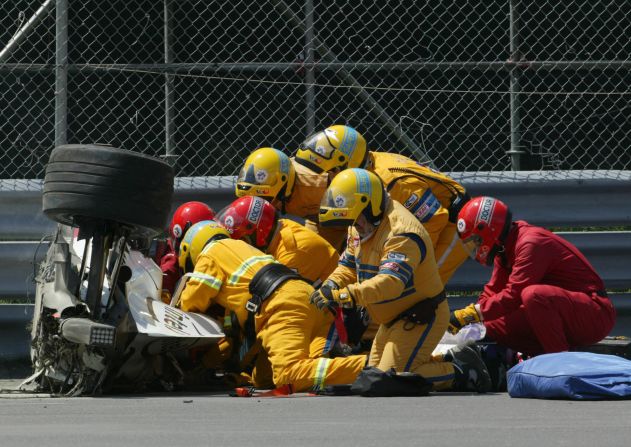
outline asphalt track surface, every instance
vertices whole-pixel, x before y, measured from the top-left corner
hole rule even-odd
[[[427,397],[392,398],[332,397],[299,394],[283,398],[238,398],[220,394],[175,394],[66,398],[51,398],[44,395],[18,394],[2,391],[0,395],[0,447],[25,446],[117,446],[162,447],[191,446],[363,446],[448,446],[452,447],[497,446],[631,446],[631,400],[587,402],[552,400],[512,399],[505,393],[480,395],[465,393],[434,393]],[[18,381],[0,380],[0,390],[15,388]]]

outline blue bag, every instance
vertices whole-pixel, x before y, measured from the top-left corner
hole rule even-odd
[[[530,398],[593,400],[631,398],[631,361],[614,355],[597,354],[588,352],[563,352],[537,356],[516,365],[507,372],[508,392],[511,397]]]

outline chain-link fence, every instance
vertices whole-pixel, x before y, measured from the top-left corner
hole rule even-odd
[[[631,86],[631,18],[629,0],[552,0],[533,2],[513,0],[340,1],[290,0],[231,1],[193,0],[0,0],[0,178],[40,178],[51,148],[62,143],[101,143],[166,157],[176,165],[178,176],[234,175],[249,152],[260,146],[274,146],[290,154],[309,133],[335,123],[350,124],[366,136],[371,149],[402,152],[447,171],[486,171],[546,169],[631,169]]]

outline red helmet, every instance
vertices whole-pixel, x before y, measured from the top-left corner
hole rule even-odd
[[[502,249],[512,221],[512,215],[506,204],[499,200],[491,197],[482,196],[473,198],[465,204],[458,214],[457,228],[459,235],[471,257],[483,265],[492,265],[496,254]]]
[[[218,213],[216,220],[227,229],[233,239],[243,239],[247,242],[259,248],[264,249],[269,245],[271,234],[274,230],[277,218],[276,209],[267,201],[261,197],[253,196],[246,196],[237,199]],[[255,238],[251,237],[256,234]]]
[[[174,213],[169,228],[169,236],[172,240],[174,244],[174,247],[177,251],[179,244],[187,230],[193,225],[201,221],[213,219],[215,215],[214,211],[207,205],[201,202],[195,201],[190,201],[179,206]]]

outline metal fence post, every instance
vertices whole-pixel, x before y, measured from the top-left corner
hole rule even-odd
[[[167,73],[164,76],[165,83],[164,88],[165,100],[164,98],[165,116],[165,155],[169,163],[171,163],[171,158],[176,156],[175,152],[174,135],[175,128],[174,121],[174,112],[173,108],[174,98],[174,75]],[[171,0],[164,0],[163,4],[164,8],[164,58],[165,64],[171,64],[173,59],[171,42],[172,36],[172,21]]]
[[[54,142],[56,147],[67,143],[67,102],[68,70],[68,0],[56,0],[56,33],[55,37],[56,41],[55,64],[55,137]]]
[[[519,66],[522,56],[519,47],[520,42],[519,37],[519,26],[520,14],[519,7],[520,0],[510,0],[510,61],[512,62],[510,70],[510,150],[507,152],[511,158],[511,170],[518,171],[521,169],[521,161],[520,156],[524,153],[521,146],[520,111],[520,81],[521,69]]]
[[[314,34],[314,9],[313,0],[305,0],[305,21],[306,25],[305,42],[305,57],[306,69],[305,76],[306,98],[306,135],[311,135],[315,130],[315,71],[313,67],[314,59],[314,48],[313,44]]]

